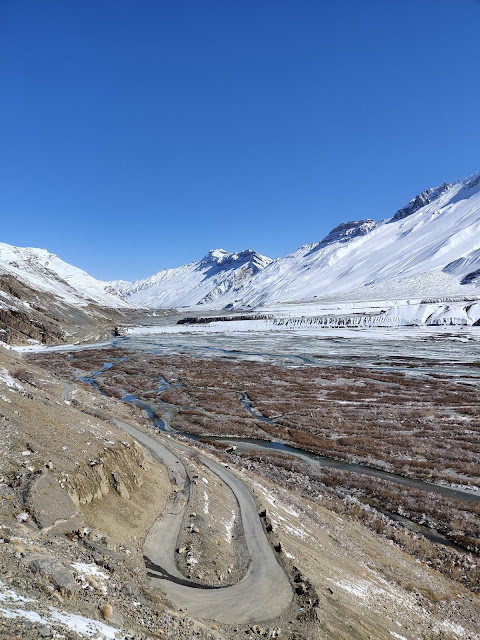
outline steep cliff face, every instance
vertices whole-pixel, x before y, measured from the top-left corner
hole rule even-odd
[[[0,279],[0,341],[10,344],[21,344],[26,341],[33,340],[43,344],[61,342],[64,332],[54,318],[53,309],[47,311],[47,305],[51,307],[56,303],[52,296],[46,295],[44,301],[45,309],[41,308],[40,301],[35,293],[22,283],[17,280],[11,275],[2,275]]]
[[[84,339],[97,340],[111,335],[115,325],[126,321],[128,309],[103,308],[95,304],[81,306],[68,304],[50,292],[36,290],[12,274],[0,274],[0,341],[10,345],[19,345],[31,342],[37,342],[43,344],[56,344]]]

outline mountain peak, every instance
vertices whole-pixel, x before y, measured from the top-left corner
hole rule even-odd
[[[165,269],[144,280],[140,280],[133,283],[119,281],[112,283],[115,289],[128,297],[134,305],[156,308],[169,308],[186,307],[210,303],[228,292],[234,293],[240,290],[244,284],[262,269],[273,261],[251,249],[247,249],[234,253],[229,253],[222,248],[210,250],[201,260],[172,269]]]
[[[200,261],[201,264],[208,263],[214,263],[218,264],[222,262],[226,257],[230,255],[228,252],[223,249],[210,249],[207,253]]]
[[[200,265],[215,265],[224,268],[230,268],[233,266],[240,266],[247,263],[252,263],[252,266],[262,268],[271,262],[271,259],[266,257],[251,249],[246,249],[239,252],[229,253],[223,249],[212,249],[200,261]]]

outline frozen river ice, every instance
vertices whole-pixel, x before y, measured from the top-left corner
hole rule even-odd
[[[286,366],[310,365],[325,366],[349,366],[402,371],[409,375],[437,374],[469,379],[480,377],[480,328],[416,328],[350,329],[325,329],[314,331],[227,332],[196,332],[134,334],[112,340],[110,344],[128,349],[143,350],[165,355],[180,354],[198,358],[230,357],[235,359],[263,361]]]

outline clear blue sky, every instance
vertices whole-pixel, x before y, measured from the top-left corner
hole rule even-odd
[[[134,279],[202,257],[211,247],[238,250],[249,247],[274,258],[307,243],[317,241],[341,221],[370,217],[377,219],[389,216],[424,188],[467,176],[480,168],[480,30],[480,0],[24,0],[0,0],[0,181],[1,242],[46,248],[101,279]]]

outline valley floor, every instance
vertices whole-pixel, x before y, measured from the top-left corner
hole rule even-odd
[[[359,331],[330,330],[315,339],[304,333],[200,336],[189,332],[182,340],[166,334],[121,337],[101,346],[52,349],[23,355],[23,361],[5,353],[5,425],[3,514],[8,525],[1,548],[5,576],[0,634],[33,622],[27,611],[35,610],[50,630],[60,596],[63,615],[76,613],[114,630],[97,630],[89,637],[286,637],[292,640],[326,638],[404,638],[408,640],[480,637],[478,586],[479,519],[480,505],[478,392],[480,347],[474,328],[454,331],[409,330],[377,332],[375,340]],[[49,461],[41,478],[53,476],[73,502],[72,525],[64,532],[41,526],[29,487]],[[53,572],[31,569],[52,553],[72,575],[74,598],[59,587]],[[256,575],[275,575],[259,568],[270,554],[279,573],[272,586]],[[76,566],[106,575],[83,588]],[[34,421],[19,419],[28,406]],[[36,607],[17,598],[37,597]],[[250,602],[246,593],[260,592]]]

